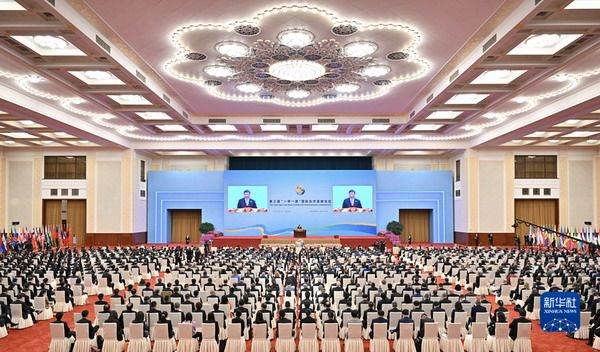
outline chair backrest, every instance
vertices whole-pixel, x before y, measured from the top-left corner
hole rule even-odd
[[[582,328],[586,328],[590,326],[589,325],[591,318],[591,312],[589,311],[582,311],[580,314],[580,325]]]
[[[303,324],[301,329],[302,337],[302,338],[307,339],[316,339],[317,335],[316,334],[316,324],[314,323],[309,323],[307,324]]]
[[[487,324],[483,322],[476,322],[472,324],[472,333],[473,339],[482,339],[486,338],[487,334]]]
[[[282,323],[278,325],[279,339],[291,339],[292,337],[292,324],[290,323]],[[260,324],[263,325],[267,325],[265,324]]]
[[[348,339],[362,339],[362,324],[360,323],[349,323],[348,326]]]
[[[458,323],[448,323],[447,326],[447,333],[448,339],[460,339],[461,335],[461,329],[462,325]]]
[[[154,336],[155,340],[167,340],[169,339],[168,332],[168,325],[164,323],[157,323],[154,328]]]
[[[82,296],[83,293],[82,288],[80,285],[77,285],[73,286],[73,295],[77,297]]]
[[[50,325],[51,339],[54,340],[61,340],[65,339],[64,330],[63,324],[55,323],[51,323]]]
[[[476,315],[476,322],[487,322],[488,316],[489,315],[485,312],[477,312]]]
[[[496,323],[495,326],[495,336],[496,340],[503,339],[508,339],[509,337],[509,323]]]
[[[41,311],[45,309],[45,298],[43,297],[34,297],[34,309],[37,311]]]
[[[205,324],[203,322],[202,327],[202,331],[203,339],[215,339],[215,328],[214,323],[211,323]]]
[[[55,290],[55,299],[57,303],[66,303],[65,300],[65,292],[61,290],[57,290],[56,292]]]
[[[424,330],[425,328],[424,337],[425,339],[429,339],[432,338],[437,339],[439,328],[437,323],[425,323],[425,325]]]
[[[446,321],[446,313],[444,312],[437,311],[433,312],[433,320],[442,326],[444,326]]]
[[[129,325],[129,339],[132,340],[144,339],[143,332],[143,324],[141,323],[133,323]]]
[[[12,318],[23,318],[22,315],[22,309],[20,304],[11,304],[10,307]]]
[[[193,325],[189,323],[180,323],[178,326],[178,336],[180,340],[188,340],[193,338]]]
[[[327,339],[338,339],[339,332],[338,329],[338,324],[336,323],[325,323],[324,326],[324,338]]]
[[[531,323],[519,323],[518,326],[517,334],[517,338],[521,338],[530,339],[531,335]]]
[[[377,323],[373,324],[373,338],[376,339],[387,339],[387,323]]]
[[[400,323],[399,326],[399,334],[398,339],[413,339],[413,324],[411,323]]]
[[[458,323],[465,324],[467,320],[467,312],[455,312],[454,319],[455,322]]]
[[[103,333],[103,338],[106,340],[116,340],[117,338],[117,327],[116,323],[105,323],[102,325]]]
[[[229,339],[240,339],[241,337],[241,324],[239,323],[232,323],[227,326],[227,335]]]
[[[85,340],[89,339],[89,327],[87,323],[76,323],[75,325],[75,329],[76,335],[78,340]]]
[[[253,338],[256,339],[260,339],[262,340],[267,339],[267,324],[263,323],[259,323],[261,324],[254,324],[253,329]],[[290,325],[290,339],[291,337],[291,324],[287,324]],[[280,332],[280,337],[281,335],[281,330]]]

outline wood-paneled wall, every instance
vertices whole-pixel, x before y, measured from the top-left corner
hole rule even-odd
[[[88,233],[86,240],[86,246],[127,246],[145,244],[147,241],[147,232],[137,232],[135,233]]]

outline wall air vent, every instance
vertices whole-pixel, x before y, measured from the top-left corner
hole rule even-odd
[[[386,124],[390,123],[390,119],[388,118],[374,118],[376,119],[372,119],[372,123],[375,124]]]
[[[410,113],[409,117],[412,118],[416,113],[416,111],[414,110]]]
[[[429,103],[433,98],[433,93],[432,93],[427,97],[426,102]]]
[[[163,97],[164,100],[168,103],[170,103],[170,97],[167,95],[163,93],[162,97]]]
[[[264,124],[279,124],[281,123],[281,119],[264,119],[262,120]]]
[[[497,40],[497,36],[495,33],[487,42],[483,44],[482,48],[483,52],[487,51]]]
[[[208,120],[209,124],[226,124],[228,120],[219,118],[213,118],[215,119],[210,119]]]
[[[320,124],[335,124],[335,119],[320,118],[316,121]]]
[[[111,52],[111,48],[109,44],[105,41],[98,35],[96,35],[96,43],[100,46],[106,51],[110,53]]]
[[[451,82],[457,78],[459,74],[459,70],[456,70],[449,78],[449,82]]]
[[[182,109],[182,114],[186,119],[190,117],[189,116],[187,112],[183,110]]]
[[[136,77],[139,78],[142,82],[146,83],[146,78],[140,71],[136,70]]]

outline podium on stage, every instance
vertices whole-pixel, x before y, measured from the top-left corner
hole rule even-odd
[[[293,237],[296,238],[305,238],[306,236],[306,229],[300,228],[295,228],[293,232]]]

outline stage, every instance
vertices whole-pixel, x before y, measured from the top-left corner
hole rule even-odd
[[[392,243],[389,238],[382,236],[308,236],[304,238],[296,238],[289,236],[219,236],[212,239],[212,246],[217,247],[242,247],[244,248],[266,246],[295,246],[297,240],[302,240],[306,246],[333,246],[356,247],[367,247],[372,246],[379,241],[384,241],[387,247],[391,247]]]

